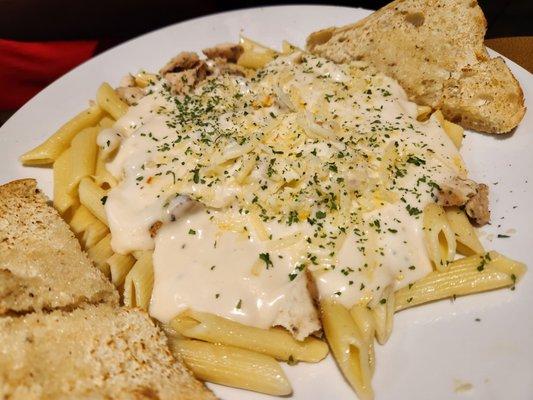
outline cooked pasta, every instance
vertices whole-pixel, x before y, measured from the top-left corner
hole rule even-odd
[[[40,145],[21,156],[21,162],[27,165],[44,165],[53,163],[69,146],[72,140],[82,129],[94,126],[99,121],[103,114],[103,110],[97,105],[93,104],[88,109],[83,111],[66,123],[53,135]]]
[[[194,340],[184,340],[171,338],[170,343],[171,349],[178,354],[197,377],[204,380],[225,385],[254,391],[272,395],[283,396],[291,393],[292,389],[283,371],[275,359],[266,355],[238,348],[222,345],[213,344]]]
[[[247,326],[209,314],[189,310],[174,318],[169,324],[183,336],[195,339],[200,339],[205,341],[233,346],[269,355],[279,360],[289,360],[311,362],[318,362],[328,354],[327,343],[310,336],[303,341],[297,341],[285,330],[274,328],[266,330]]]

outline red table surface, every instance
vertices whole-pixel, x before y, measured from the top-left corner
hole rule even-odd
[[[20,42],[0,39],[0,109],[9,110],[17,109],[50,83],[70,70],[93,56],[98,45],[98,41],[65,41],[43,42]]]

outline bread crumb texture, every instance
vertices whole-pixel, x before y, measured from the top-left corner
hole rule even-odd
[[[37,189],[35,179],[23,179],[0,186],[0,314],[11,312],[28,312],[61,308],[73,308],[84,303],[97,303],[106,302],[118,305],[118,294],[113,286],[101,272],[93,266],[68,226],[53,207],[48,204],[48,199]]]
[[[48,314],[36,313],[17,318],[9,317],[0,317],[0,399],[138,399],[216,399],[200,382],[193,378],[180,361],[175,359],[169,352],[164,334],[155,326],[146,313],[138,310],[118,308],[107,305],[88,305],[70,312],[56,311]]]

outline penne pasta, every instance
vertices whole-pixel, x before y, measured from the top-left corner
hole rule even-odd
[[[431,203],[425,207],[423,214],[423,225],[425,241],[429,256],[434,265],[437,270],[441,271],[445,270],[450,262],[454,260],[456,251],[456,241],[454,233],[449,224],[442,207],[434,203]]]
[[[103,114],[103,110],[95,104],[77,115],[62,126],[50,137],[44,143],[29,151],[20,157],[21,162],[26,165],[44,165],[53,163],[69,146],[71,141],[77,133],[83,129],[94,125],[99,121]]]
[[[374,342],[376,331],[376,321],[371,309],[365,304],[355,304],[350,310],[351,317],[361,332],[363,340],[365,341],[368,347],[368,359],[372,374],[374,373],[375,367],[375,363]]]
[[[138,307],[147,310],[148,308],[152,292],[154,279],[153,275],[152,252],[150,251],[145,251],[139,257],[131,269],[126,276],[124,284],[123,300],[125,305],[131,307]]]
[[[392,332],[393,323],[393,319],[395,308],[394,304],[395,298],[391,288],[388,288],[384,293],[384,297],[380,301],[371,311],[374,320],[374,324],[377,341],[382,345],[386,343]]]
[[[104,129],[111,128],[114,124],[116,121],[113,119],[107,116],[105,117],[104,117],[99,121],[98,126],[99,128]]]
[[[86,128],[81,131],[73,138],[70,149],[70,154],[71,160],[69,164],[70,174],[69,184],[67,190],[70,194],[76,196],[79,183],[83,178],[93,175],[95,171],[96,162],[96,158],[98,147],[96,143],[96,138],[99,131],[98,127],[93,127],[89,128]]]
[[[105,236],[109,233],[108,227],[101,222],[84,206],[80,204],[69,223],[70,227],[77,236],[81,243],[83,248],[89,248],[94,246]]]
[[[96,219],[90,212],[87,208],[82,205],[80,205],[76,210],[72,218],[69,223],[72,230],[78,236],[82,234],[92,222],[94,222]]]
[[[443,272],[435,271],[413,284],[398,290],[395,295],[395,310],[397,311],[417,305],[446,298],[482,292],[504,287],[514,286],[526,271],[525,265],[521,263],[510,259],[493,251],[488,253],[466,257],[453,262],[448,270]]]
[[[110,273],[111,280],[113,284],[117,287],[122,286],[124,282],[127,275],[132,268],[136,261],[136,259],[131,255],[123,255],[115,253],[110,257],[106,260]]]
[[[371,385],[372,368],[370,364],[368,345],[365,341],[361,332],[352,318],[349,312],[343,305],[327,300],[320,303],[323,328],[334,357],[344,376],[350,384],[357,394],[360,400],[373,399],[374,395]]]
[[[430,116],[433,110],[432,109],[430,106],[418,105],[417,108],[417,120],[420,121],[427,121]]]
[[[87,249],[87,253],[89,257],[93,262],[102,272],[108,276],[110,275],[109,266],[106,261],[110,257],[113,255],[113,251],[111,247],[111,236],[112,235],[108,234],[92,247]]]
[[[282,54],[287,55],[297,51],[304,51],[298,47],[299,46],[294,45],[289,42],[285,40],[283,41],[282,42]]]
[[[95,218],[94,220],[84,231],[81,238],[82,245],[86,248],[92,247],[97,243],[110,232],[106,225],[102,223],[102,222]]]
[[[135,85],[139,87],[143,88],[155,82],[159,79],[157,75],[155,74],[149,73],[145,71],[141,71],[135,75],[134,78]]]
[[[484,253],[485,251],[478,237],[474,228],[470,222],[464,211],[461,210],[457,207],[449,207],[445,209],[446,217],[451,228],[454,232],[457,244],[457,251],[461,254],[468,256],[469,255]]]
[[[457,148],[458,149],[461,147],[463,138],[464,130],[461,126],[458,125],[446,120],[440,110],[438,110],[433,114],[436,119]]]
[[[54,163],[53,169],[54,191],[54,198],[53,203],[55,208],[62,214],[64,214],[77,203],[76,197],[69,193],[68,188],[70,184],[71,174],[70,175],[71,163],[71,150],[67,148],[57,159]]]
[[[105,189],[100,188],[91,178],[87,177],[81,180],[79,186],[79,196],[81,204],[85,206],[94,216],[107,226],[107,217],[105,211],[104,204],[107,198]]]
[[[95,183],[102,188],[107,189],[117,186],[117,181],[107,170],[105,166],[106,161],[107,157],[105,153],[102,149],[99,149],[96,161],[96,166],[95,170],[94,179]]]
[[[259,353],[230,346],[220,345],[194,340],[183,340],[170,337],[169,342],[171,350],[180,356],[196,377],[203,380],[228,386],[250,390],[271,395],[280,396],[290,395],[292,388],[278,362],[272,357]]]
[[[97,102],[100,107],[107,112],[116,120],[117,120],[125,114],[129,106],[121,100],[114,90],[107,82],[102,83],[97,92],[96,99]]]
[[[461,147],[464,135],[464,130],[461,126],[446,120],[444,120],[443,127],[443,128],[456,147],[459,149]]]
[[[170,323],[171,327],[184,336],[195,339],[237,347],[269,355],[279,360],[289,361],[290,360],[310,362],[317,362],[324,358],[328,352],[326,343],[314,337],[309,337],[302,341],[296,341],[288,331],[280,328],[262,329],[244,325],[212,314],[187,310],[174,318]]]
[[[240,42],[241,46],[243,47],[244,51],[238,59],[237,64],[244,67],[253,69],[257,69],[261,68],[276,57],[278,53],[276,51],[244,37],[241,37]]]

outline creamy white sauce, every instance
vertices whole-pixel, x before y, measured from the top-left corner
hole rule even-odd
[[[245,324],[265,328],[269,328],[279,313],[280,303],[296,284],[296,280],[290,281],[287,277],[300,261],[299,252],[293,248],[277,251],[269,250],[267,243],[245,232],[227,232],[220,234],[218,227],[210,221],[210,216],[203,207],[196,207],[188,215],[161,228],[155,240],[154,262],[155,270],[155,290],[152,298],[151,313],[154,317],[162,321],[167,321],[183,310],[192,307],[198,310],[226,316]],[[267,254],[271,264],[259,258],[258,254]]]
[[[316,319],[308,294],[295,298],[295,287],[303,288],[306,268],[313,272],[320,297],[332,297],[348,307],[362,301],[374,306],[387,288],[400,288],[428,274],[432,268],[425,248],[422,229],[422,209],[432,201],[436,186],[463,173],[458,151],[434,118],[426,122],[416,121],[416,108],[396,82],[382,75],[371,75],[355,64],[337,65],[319,58],[298,54],[277,59],[251,79],[228,76],[215,78],[201,85],[188,97],[170,95],[161,81],[112,128],[99,138],[99,145],[119,148],[107,167],[120,183],[110,191],[105,205],[112,235],[112,248],[119,253],[154,249],[154,288],[149,313],[164,322],[187,308],[210,312],[253,326],[265,328],[279,323],[279,317],[290,309],[304,310],[310,321]],[[163,223],[154,239],[150,234],[150,226],[159,221]],[[307,334],[318,327],[314,321]]]

